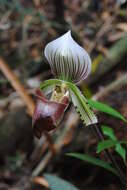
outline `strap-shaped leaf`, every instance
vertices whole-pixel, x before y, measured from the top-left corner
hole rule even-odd
[[[126,145],[126,141],[119,141],[115,135],[114,130],[111,128],[107,126],[102,126],[102,130],[103,134],[109,137],[109,139],[108,140],[104,140],[98,143],[97,149],[97,153],[99,153],[104,150],[112,147],[115,147],[115,151],[121,156],[124,161],[126,161],[126,149],[120,144],[124,144],[125,143]]]
[[[100,142],[97,147],[97,153],[99,153],[104,150],[110,148],[115,147],[115,151],[121,156],[124,161],[126,161],[126,149],[120,144],[125,143],[121,141],[121,142],[117,140],[116,141],[109,139],[110,140],[105,140]]]
[[[108,164],[110,163],[104,161],[97,158],[95,158],[91,156],[86,154],[76,153],[69,153],[66,155],[74,157],[87,162],[94,165],[101,167],[111,172],[117,176],[119,177],[119,175],[116,169],[111,166],[111,164]]]
[[[104,140],[98,143],[97,148],[97,153],[99,153],[104,150],[115,146],[115,145],[119,143],[118,142],[116,139],[116,141],[109,139],[108,140]]]
[[[123,115],[122,115],[116,110],[108,105],[105,104],[100,102],[89,99],[88,102],[92,107],[100,111],[110,115],[114,117],[118,118],[122,120],[126,123],[127,123],[127,119],[125,119]]]
[[[114,132],[113,128],[103,125],[102,126],[102,130],[103,134],[107,136],[111,139],[115,141],[117,141],[117,138]]]
[[[95,115],[87,101],[87,99],[83,96],[81,92],[76,85],[73,84],[69,82],[66,83],[70,92],[70,95],[73,103],[76,108],[77,112],[79,113],[82,120],[86,126],[97,123],[97,119]]]
[[[115,149],[117,153],[121,156],[124,161],[126,162],[126,149],[122,146],[121,145],[119,142],[118,145],[117,143]]]

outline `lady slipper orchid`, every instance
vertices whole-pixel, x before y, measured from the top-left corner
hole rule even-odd
[[[39,88],[43,91],[37,91],[37,102],[34,113],[33,118],[33,129],[37,137],[40,138],[43,132],[52,130],[57,127],[64,113],[67,108],[70,101],[73,103],[76,108],[76,110],[80,115],[81,118],[86,126],[97,123],[97,119],[89,104],[88,103],[86,98],[82,94],[78,87],[74,84],[83,80],[87,77],[91,70],[91,60],[87,52],[75,42],[71,36],[71,32],[69,30],[67,33],[55,40],[47,44],[45,48],[44,53],[51,67],[51,69],[56,79],[52,79],[44,81]],[[50,99],[45,98],[51,94]]]

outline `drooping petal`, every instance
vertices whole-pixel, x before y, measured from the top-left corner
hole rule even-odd
[[[56,77],[61,78],[65,80],[70,80],[76,83],[77,83],[86,78],[88,78],[87,77],[91,70],[91,60],[87,52],[73,40],[73,39],[69,30],[67,33],[53,41],[47,44],[44,51],[45,56],[47,59],[51,67],[53,73]]]
[[[83,96],[81,92],[76,86],[76,85],[69,82],[67,82],[67,85],[69,89],[71,98],[74,105],[76,109],[76,110],[80,115],[80,117],[84,124],[87,126],[94,124],[98,122],[97,119],[97,118],[92,109],[88,103],[87,99]]]

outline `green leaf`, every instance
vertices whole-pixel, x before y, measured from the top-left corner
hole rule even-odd
[[[79,189],[70,183],[56,176],[49,174],[44,174],[44,176],[48,182],[49,186],[51,190],[79,190]]]
[[[99,153],[104,150],[110,148],[114,146],[118,143],[118,141],[110,140],[105,140],[100,142],[99,142],[97,146],[97,153]]]
[[[109,140],[105,140],[99,143],[97,147],[97,153],[98,153],[104,150],[105,149],[110,148],[114,146],[115,146],[115,151],[121,156],[124,161],[126,161],[126,149],[124,147],[123,148],[121,144],[126,144],[127,142],[125,141],[118,141],[117,138],[114,133],[113,129],[106,126],[102,126],[102,130],[104,135],[106,135],[110,138]]]
[[[110,115],[114,117],[118,118],[126,123],[127,123],[127,120],[123,117],[125,116],[123,116],[117,111],[111,107],[103,103],[89,99],[88,102],[91,106],[92,107],[100,111]]]
[[[115,151],[121,156],[124,161],[126,161],[126,149],[123,147],[122,147],[120,143],[127,143],[122,141],[121,142],[119,141],[107,140],[103,140],[105,141],[100,142],[97,147],[97,153],[99,153],[104,150],[115,146]]]
[[[115,149],[117,153],[121,156],[124,161],[126,161],[126,149],[125,148],[120,145],[122,144],[117,143],[119,144],[117,144]]]
[[[113,129],[107,126],[102,126],[102,130],[103,134],[107,136],[111,139],[115,141],[117,141],[117,137],[115,136],[114,131]]]
[[[111,164],[108,164],[110,163],[104,161],[97,158],[95,158],[86,154],[76,153],[67,153],[68,156],[71,156],[87,162],[94,165],[101,167],[111,172],[117,176],[119,177],[119,175],[116,169],[111,166]]]

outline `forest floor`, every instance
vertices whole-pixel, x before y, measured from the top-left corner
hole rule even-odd
[[[127,65],[126,61],[127,49],[127,10],[127,3],[121,0],[103,0],[105,1],[91,0],[63,0],[44,0],[46,1],[36,0],[29,1],[22,0],[12,1],[14,0],[8,0],[4,1],[0,1],[0,190],[17,190],[48,189],[48,184],[42,174],[47,173],[54,174],[70,182],[82,190],[124,190],[125,188],[121,183],[117,177],[105,170],[68,156],[65,153],[72,152],[88,153],[94,156],[98,156],[96,153],[96,148],[98,140],[91,132],[90,128],[83,125],[73,107],[69,107],[60,126],[49,136],[45,134],[39,141],[34,137],[32,129],[32,116],[36,100],[35,94],[35,89],[39,87],[40,83],[49,78],[53,78],[52,74],[43,53],[44,48],[47,43],[63,34],[68,30],[72,30],[72,34],[78,43],[87,50],[91,57],[93,66],[91,74],[86,81],[82,82],[79,87],[86,97],[90,97],[108,104],[117,110],[127,118]],[[112,127],[119,140],[127,140],[127,127],[123,122],[101,113],[97,112],[97,116],[99,120],[99,125],[104,124]],[[122,160],[113,150],[112,152],[121,167],[125,170]],[[104,160],[103,152],[100,156]]]

